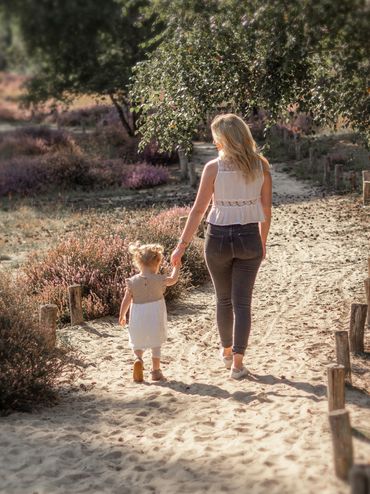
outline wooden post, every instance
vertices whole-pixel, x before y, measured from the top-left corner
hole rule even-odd
[[[351,429],[349,414],[347,410],[342,409],[329,412],[329,420],[332,436],[335,470],[337,476],[343,480],[348,479],[349,471],[353,464],[353,451]]]
[[[370,257],[368,257],[368,277],[370,277]]]
[[[334,175],[334,181],[335,189],[338,190],[342,186],[343,180],[343,165],[341,164],[335,164]]]
[[[363,205],[365,206],[370,205],[370,181],[363,181]]]
[[[190,160],[188,164],[188,170],[189,182],[191,186],[191,187],[195,187],[197,183],[197,177],[195,169],[195,164],[194,160]]]
[[[336,331],[335,334],[336,350],[336,354],[337,364],[344,366],[345,376],[345,381],[350,384],[352,383],[351,374],[350,354],[349,349],[349,344],[348,331]]]
[[[325,160],[323,163],[323,183],[329,186],[331,173],[330,166],[330,162],[329,160]]]
[[[313,171],[314,167],[314,163],[316,156],[316,151],[314,147],[310,146],[309,149],[309,170],[312,171]]]
[[[351,192],[355,192],[357,188],[357,176],[356,171],[351,171],[350,174],[349,179],[351,190]]]
[[[188,177],[188,158],[185,152],[180,148],[179,147],[178,151],[180,166],[180,170],[181,178],[182,180],[186,180]]]
[[[363,181],[370,181],[370,170],[363,170],[362,173]]]
[[[79,324],[83,321],[82,302],[81,285],[73,285],[68,287],[71,323],[72,326]]]
[[[367,326],[370,327],[370,277],[366,279],[365,279],[364,283],[365,287],[366,298],[367,302]]]
[[[349,474],[349,480],[351,488],[351,494],[370,494],[370,465],[362,464],[357,464],[352,467]]]
[[[328,404],[329,412],[339,409],[343,409],[345,406],[345,369],[343,365],[334,364],[327,366],[327,377],[328,383],[327,390]]]
[[[56,337],[57,315],[58,309],[56,305],[52,304],[46,304],[40,306],[39,313],[39,323],[40,329],[49,349],[54,348],[56,343]]]
[[[367,304],[351,304],[350,325],[349,335],[350,343],[350,351],[353,353],[364,352],[364,329],[367,312],[368,307]]]

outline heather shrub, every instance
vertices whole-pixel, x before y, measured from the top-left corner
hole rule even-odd
[[[41,140],[48,149],[56,151],[61,148],[65,148],[71,151],[75,151],[78,149],[77,145],[72,137],[66,132],[62,130],[53,129],[43,126],[32,126],[22,128],[15,131],[15,137],[20,138],[20,139],[24,137],[36,140]]]
[[[67,293],[68,286],[75,283],[83,285],[83,308],[85,317],[89,319],[117,313],[124,291],[124,279],[133,272],[125,240],[107,227],[101,231],[87,232],[71,236],[52,249],[43,257],[34,259],[25,266],[26,282],[29,292],[33,293],[40,302],[55,303],[59,308],[61,322],[69,321]]]
[[[53,116],[54,121],[58,121],[59,124],[63,126],[93,126],[98,124],[104,119],[108,118],[112,110],[112,107],[108,105],[101,105],[100,104],[65,111]]]
[[[6,413],[12,410],[29,411],[36,403],[49,403],[55,400],[57,388],[73,379],[76,368],[72,362],[73,351],[65,346],[49,349],[39,330],[36,318],[37,308],[24,294],[23,286],[17,284],[3,272],[0,281],[0,413]]]
[[[153,165],[164,164],[168,165],[169,164],[176,163],[178,160],[178,156],[176,152],[172,151],[171,153],[165,152],[160,152],[159,147],[156,141],[153,141],[148,144],[145,147],[142,152],[138,152],[138,157],[143,161]]]
[[[142,243],[159,242],[165,247],[163,270],[170,271],[170,255],[178,240],[178,217],[183,211],[181,207],[169,212],[169,218],[165,218],[165,213],[160,214],[166,227],[161,227],[160,221],[156,221],[156,212],[135,214],[124,219],[124,229],[111,226],[107,224],[101,225],[92,231],[82,231],[78,234],[73,234],[43,256],[34,255],[23,268],[26,276],[25,286],[28,293],[35,297],[39,303],[56,303],[59,308],[61,323],[69,321],[67,290],[69,285],[77,283],[83,286],[83,311],[86,319],[118,314],[120,304],[124,293],[125,279],[136,272],[128,251],[128,243],[138,240]],[[183,265],[179,282],[166,291],[166,300],[172,300],[178,298],[192,285],[204,282],[208,277],[203,257],[203,242],[198,239],[190,245],[183,259]],[[177,226],[171,229],[170,223]]]
[[[152,187],[163,184],[167,183],[169,179],[169,173],[167,169],[163,167],[157,167],[145,163],[141,163],[130,167],[128,169],[124,175],[123,180],[123,186],[132,189],[138,189]]]
[[[80,154],[76,154],[69,152],[60,152],[38,157],[30,157],[26,156],[14,158],[9,160],[0,160],[0,196],[12,194],[18,194],[25,195],[49,191],[58,188],[73,188],[77,186],[85,186],[93,184],[93,178],[90,174],[90,169],[88,164]]]
[[[44,154],[44,153],[48,152],[48,149],[44,142],[40,139],[35,139],[28,137],[19,138],[14,135],[6,135],[0,138],[0,157],[3,159],[10,159],[16,156],[22,155],[26,155],[31,156]]]

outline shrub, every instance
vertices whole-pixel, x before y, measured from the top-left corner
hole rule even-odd
[[[165,248],[164,270],[170,271],[170,255],[178,240],[178,228],[170,228],[170,219],[166,223],[166,227],[162,229],[160,223],[155,221],[155,211],[125,218],[125,230],[105,224],[91,231],[86,231],[72,235],[42,257],[36,256],[29,260],[24,269],[26,277],[25,285],[27,292],[35,297],[39,303],[54,303],[58,305],[62,322],[68,322],[67,286],[75,283],[83,285],[83,305],[84,315],[88,319],[118,314],[125,287],[125,278],[134,274],[135,269],[128,251],[128,243],[138,240],[143,243],[160,242]],[[170,300],[180,297],[190,285],[204,282],[208,277],[203,257],[203,245],[199,239],[190,245],[184,258],[184,263],[179,282],[166,291],[166,299]],[[168,212],[173,225],[178,223],[178,212],[182,210],[176,207],[174,212]]]
[[[3,159],[9,159],[21,155],[26,155],[31,156],[44,154],[49,151],[43,140],[39,139],[35,139],[28,137],[24,136],[21,138],[14,135],[7,135],[1,138],[0,139],[0,157]]]
[[[26,195],[38,192],[44,192],[58,188],[72,188],[78,186],[84,186],[91,185],[93,181],[88,164],[81,155],[68,152],[60,152],[58,153],[48,154],[42,157],[20,157],[5,161],[0,161],[0,196],[11,194],[21,194]]]
[[[157,142],[153,141],[148,144],[145,147],[142,152],[138,152],[138,157],[143,161],[149,163],[153,165],[164,164],[168,165],[169,164],[178,162],[178,154],[174,151],[170,153],[166,152],[159,152],[159,147]]]
[[[167,183],[169,179],[169,173],[167,169],[163,167],[156,167],[145,163],[141,163],[134,166],[130,167],[124,175],[123,180],[123,186],[132,189],[137,189],[151,187]]]
[[[0,280],[0,413],[6,413],[12,409],[26,411],[30,410],[37,403],[47,403],[55,400],[57,387],[64,382],[72,380],[75,369],[71,362],[72,350],[66,347],[57,348],[50,350],[39,331],[37,322],[35,318],[36,308],[24,294],[11,278],[2,273]]]

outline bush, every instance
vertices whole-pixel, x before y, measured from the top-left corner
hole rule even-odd
[[[60,151],[78,153],[79,149],[74,140],[66,133],[58,130],[54,130],[43,127],[25,127],[12,132],[4,133],[0,138],[0,157],[3,159],[10,159],[17,156],[29,156],[42,155],[47,153]]]
[[[93,181],[88,164],[81,155],[68,152],[61,152],[59,153],[49,154],[42,157],[20,157],[5,161],[0,161],[0,196],[12,194],[18,194],[27,195],[36,193],[49,191],[59,187],[65,189],[80,186],[92,185]]]
[[[25,286],[28,293],[34,296],[39,303],[56,303],[59,308],[61,322],[67,322],[69,318],[67,298],[67,287],[75,283],[83,285],[83,310],[86,319],[118,314],[125,287],[125,278],[135,274],[135,269],[128,251],[128,243],[138,240],[143,243],[160,242],[165,248],[164,270],[170,271],[170,255],[178,240],[178,227],[169,228],[170,220],[166,222],[166,227],[162,229],[160,223],[155,221],[155,212],[125,218],[124,230],[111,227],[107,224],[93,230],[72,235],[42,257],[34,256],[26,265],[24,269],[26,277]],[[171,300],[179,297],[192,285],[204,282],[208,277],[203,257],[203,243],[199,240],[193,242],[186,253],[180,279],[178,283],[166,291],[166,299]],[[175,207],[175,212],[169,211],[172,223],[178,225],[178,213],[181,209]]]
[[[132,189],[138,189],[152,187],[163,184],[167,183],[169,179],[169,173],[167,169],[163,167],[157,167],[144,163],[134,165],[129,168],[124,175],[123,180],[123,186]]]
[[[6,413],[12,409],[24,411],[29,411],[35,404],[53,402],[56,398],[56,388],[64,382],[73,380],[75,367],[71,363],[72,349],[65,347],[50,350],[39,331],[36,319],[36,306],[25,297],[23,291],[8,277],[3,272],[0,281],[0,413]]]

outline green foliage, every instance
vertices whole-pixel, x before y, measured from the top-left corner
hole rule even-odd
[[[139,127],[144,143],[155,137],[166,151],[177,144],[189,151],[192,137],[202,119],[221,111],[234,111],[246,115],[255,108],[266,108],[269,113],[270,123],[294,110],[311,112],[318,123],[335,124],[340,116],[355,128],[365,132],[369,127],[369,98],[367,93],[366,74],[368,67],[367,49],[370,31],[368,9],[363,0],[343,0],[339,5],[331,0],[251,1],[230,0],[223,2],[210,1],[201,9],[203,3],[196,0],[181,1],[155,0],[151,3],[160,14],[158,19],[167,25],[156,48],[147,59],[136,66],[132,86],[131,95],[140,114]]]
[[[132,66],[144,56],[139,44],[151,35],[150,19],[141,21],[140,9],[147,4],[146,0],[107,0],[100,2],[93,0],[14,0],[7,9],[18,20],[29,57],[37,62],[38,67],[29,84],[29,100],[36,103],[45,101],[51,98],[68,102],[74,95],[85,94],[110,97],[116,106],[123,120],[128,124],[121,105],[128,105],[126,90]]]

